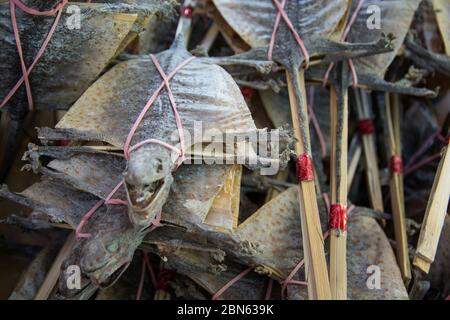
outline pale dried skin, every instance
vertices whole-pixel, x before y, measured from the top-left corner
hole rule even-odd
[[[117,4],[90,4],[77,3],[81,10],[81,30],[71,30],[66,26],[67,20],[73,14],[67,12],[65,7],[59,24],[44,54],[33,70],[30,78],[35,108],[40,109],[67,109],[89,86],[118,52],[119,48],[131,32],[138,32],[143,28],[144,18],[156,15],[167,15],[170,11],[170,5],[164,4],[153,4],[140,7]],[[0,96],[2,100],[21,76],[20,64],[11,24],[9,2],[0,3],[1,48],[0,59]],[[31,64],[55,17],[33,17],[17,9],[16,12],[26,64]],[[28,107],[24,88],[21,88],[5,108],[13,112],[18,112],[17,108],[22,111]]]
[[[356,208],[354,213],[349,217],[348,244],[347,259],[348,263],[349,299],[406,299],[407,295],[392,249],[384,233],[373,218],[358,215]],[[282,280],[286,277],[286,273],[291,271],[300,260],[302,256],[300,219],[298,213],[298,207],[297,196],[295,187],[287,190],[261,208],[249,220],[237,228],[236,235],[242,240],[251,238],[253,242],[261,244],[263,252],[258,258],[262,258],[265,267],[283,274]],[[369,265],[376,265],[380,266],[382,273],[381,290],[369,290],[366,285],[367,276],[366,270]],[[322,223],[326,223],[326,218],[321,218]],[[281,232],[283,236],[279,240]],[[321,210],[322,214],[326,210]]]
[[[243,261],[247,260],[250,265],[257,266],[259,271],[281,280],[286,278],[288,274],[302,258],[301,230],[295,187],[287,190],[276,198],[265,205],[246,221],[238,227],[236,231],[230,235],[209,232],[207,240],[227,252],[227,256]],[[349,286],[350,290],[349,299],[407,299],[407,294],[400,275],[393,252],[385,235],[374,219],[370,217],[360,215],[369,209],[357,208],[351,216],[349,222],[348,246]],[[210,259],[210,256],[199,247],[196,250],[182,253],[173,247],[178,252],[178,256],[171,256],[171,263],[178,271],[188,275],[212,293],[227,282],[221,278],[228,278],[221,273],[221,277],[212,277],[210,270],[205,270],[201,273],[196,272],[190,263],[185,264],[183,255],[187,255],[194,260],[203,257]],[[366,272],[369,265],[380,265],[382,278],[380,290],[369,290],[366,285],[368,276]],[[250,243],[257,245],[258,251],[249,256],[233,248],[232,243]],[[290,286],[290,292],[291,298],[306,298],[306,292],[304,287]],[[323,228],[326,226],[325,208],[321,208]],[[258,294],[257,283],[253,283],[255,293]],[[297,277],[303,278],[303,270],[300,271]],[[237,295],[238,287],[231,291]],[[234,241],[224,240],[231,237]]]
[[[334,5],[338,6],[338,1],[333,1],[329,4],[330,14],[326,19],[318,20],[313,23],[322,24],[311,32],[305,32],[302,25],[297,28],[311,56],[322,55],[330,55],[324,60],[345,60],[345,52],[337,53],[343,49],[338,46],[350,46],[349,43],[364,42],[368,43],[378,40],[383,35],[393,34],[396,38],[392,50],[384,50],[376,49],[369,53],[362,54],[363,58],[354,59],[358,76],[359,83],[371,89],[421,96],[433,97],[437,93],[423,88],[417,89],[405,83],[392,84],[383,80],[383,75],[402,45],[415,11],[420,1],[380,0],[365,1],[364,6],[360,12],[356,21],[352,28],[346,43],[331,42],[319,37],[329,37],[336,38],[330,33],[334,30],[337,32],[342,31],[342,24],[334,24],[344,17],[346,11],[345,7],[342,12]],[[267,46],[272,28],[275,15],[275,8],[271,0],[264,1],[248,0],[242,6],[240,1],[226,0],[215,0],[215,4],[236,32],[253,46]],[[295,70],[301,64],[303,59],[295,42],[283,20],[277,34],[277,40],[275,44],[274,59]],[[378,5],[381,9],[381,29],[369,30],[366,23],[369,16],[366,9],[371,5]],[[304,18],[305,10],[301,10],[302,1],[287,1],[286,11],[295,25],[297,20]],[[308,69],[314,73],[319,74],[317,80],[322,81],[325,70],[319,71],[315,67]],[[348,47],[348,51],[355,55],[355,48]],[[238,19],[234,17],[245,14],[245,18]],[[320,33],[320,27],[329,32]],[[311,75],[306,74],[307,79],[311,79]],[[310,17],[314,17],[314,13],[309,13]],[[247,19],[247,15],[255,19]],[[345,6],[350,5],[346,0]],[[258,39],[265,39],[259,43]],[[260,35],[253,39],[255,34]],[[261,34],[266,34],[265,38]],[[356,5],[354,1],[354,9]]]
[[[74,105],[57,126],[58,128],[73,129],[87,134],[100,141],[106,142],[122,148],[132,125],[150,97],[161,83],[161,79],[155,67],[149,58],[132,60],[120,63],[95,82]],[[203,129],[250,131],[256,129],[244,100],[237,86],[229,75],[221,68],[215,65],[203,62],[201,58],[196,58],[178,72],[170,82],[171,87],[185,130],[191,130],[195,121],[203,121]],[[151,138],[159,139],[171,144],[171,136],[176,130],[176,124],[165,89],[158,97],[144,118],[133,139],[132,144]],[[182,48],[175,48],[155,55],[166,73],[170,73],[175,67],[191,55]]]
[[[171,201],[167,202],[162,213],[162,220],[181,227],[185,228],[189,231],[193,231],[202,226],[209,229],[207,226],[202,224],[207,216],[213,202],[222,187],[227,175],[227,166],[221,165],[188,165],[180,167],[175,176],[175,181],[172,187],[172,193],[170,196]]]
[[[141,230],[132,226],[129,220],[124,206],[101,206],[84,227],[83,232],[90,233],[92,237],[78,241],[66,263],[67,265],[74,264],[79,265],[84,275],[97,286],[105,282],[119,269],[127,265],[131,260],[134,252],[146,234]],[[0,195],[13,201],[47,214],[53,222],[65,222],[75,229],[81,219],[100,199],[92,195],[49,180],[45,180],[29,187],[21,194],[15,194],[1,190]]]
[[[365,73],[365,71],[357,68],[358,83],[358,87],[371,90],[396,93],[413,96],[422,97],[433,98],[437,96],[437,92],[426,88],[413,87],[423,79],[420,73],[410,78],[408,74],[404,78],[397,82],[390,82],[386,81],[381,77],[375,73]],[[325,74],[327,65],[320,65],[308,69],[305,75],[306,79],[315,82],[322,83],[324,74]]]
[[[450,57],[450,3],[446,0],[433,0],[433,4],[436,15],[437,22],[445,45],[446,52]]]
[[[151,96],[161,83],[161,78],[150,58],[146,57],[119,63],[90,87],[56,126],[83,139],[106,142],[123,149],[125,140],[133,124]],[[257,130],[238,87],[229,75],[219,66],[209,63],[207,59],[195,59],[176,73],[170,84],[184,128],[188,132],[193,133],[194,122],[202,122],[203,130],[221,132],[251,132]],[[125,176],[128,198],[131,204],[130,218],[135,225],[147,226],[166,200],[172,180],[171,172],[175,167],[175,155],[162,146],[151,144],[132,152],[128,161]],[[178,134],[175,120],[167,93],[164,89],[158,97],[143,119],[132,140],[131,145],[150,138],[173,144],[178,144]],[[170,73],[177,66],[191,56],[181,45],[182,39],[177,39],[172,48],[157,55],[157,59],[166,73]],[[158,183],[156,192],[148,194],[145,189]],[[186,139],[186,148],[191,147],[192,139]],[[138,206],[138,199],[143,199],[143,204]]]
[[[82,216],[98,201],[98,198],[90,194],[64,186],[61,182],[54,182],[48,179],[44,180],[29,187],[21,193],[11,193],[4,186],[0,191],[0,196],[48,215],[53,222],[64,222],[75,228],[80,221]],[[99,215],[104,214],[102,207],[98,212]]]
[[[210,230],[208,226],[201,223],[201,212],[207,212],[208,208],[203,205],[188,209],[185,205],[189,199],[195,199],[201,202],[209,202],[221,188],[217,185],[218,177],[226,177],[226,170],[218,170],[221,166],[183,166],[177,173],[172,196],[163,211],[162,220],[185,228],[190,232],[184,234],[163,228],[148,235],[146,242],[175,247],[185,247],[192,243],[190,254],[200,254],[213,263],[198,265],[197,269],[173,256],[171,261],[178,271],[188,274],[213,292],[226,283],[227,276],[222,277],[212,276],[211,273],[223,271],[212,256],[211,245],[221,247],[231,257],[246,261],[255,266],[263,266],[266,272],[272,270],[275,277],[283,279],[302,257],[300,223],[298,213],[295,188],[289,189],[263,207],[239,227],[235,234],[226,234]],[[126,216],[124,208],[120,206],[111,206],[106,213],[102,207],[86,226],[86,231],[96,235],[92,238],[81,241],[78,248],[74,251],[71,259],[81,263],[83,272],[93,281],[97,283],[103,282],[130,259],[131,255],[142,240],[140,232],[131,226]],[[388,281],[396,284],[395,272],[398,272],[393,255],[386,238],[371,217],[368,230],[362,235],[357,233],[354,240],[350,227],[349,236],[349,273],[354,272],[354,277],[349,277],[356,298],[364,297],[366,287],[360,287],[361,282],[365,284],[365,275],[360,269],[370,264],[378,264],[384,269],[383,276],[388,272]],[[92,197],[86,202],[79,198],[80,191],[71,194],[63,187],[37,184],[25,193],[39,203],[45,199],[45,205],[21,201],[24,204],[67,221],[75,226],[82,214],[97,201]],[[253,282],[250,277],[241,285],[253,287],[253,295],[259,295],[260,289],[255,289],[265,281]],[[382,297],[391,296],[398,299],[397,286],[383,293]],[[112,254],[104,249],[114,245],[121,249],[118,254]],[[232,290],[230,294],[246,292],[246,296],[250,295],[237,284],[236,291]],[[351,219],[355,230],[364,229]],[[167,256],[172,251],[168,249],[159,252]],[[257,249],[246,254],[244,248],[253,248]],[[365,217],[357,217],[364,220],[370,219]],[[178,250],[178,254],[188,254]],[[208,177],[202,180],[195,177]],[[326,223],[325,215],[321,220]],[[197,182],[197,186],[193,185],[192,181]],[[380,251],[384,256],[378,257]],[[235,274],[230,273],[229,279]],[[402,282],[398,273],[398,280]]]
[[[230,261],[224,264],[214,259],[210,252],[206,251],[200,247],[192,249],[188,249],[176,246],[160,248],[159,254],[163,256],[168,260],[166,266],[182,274],[187,276],[212,295],[214,294],[239,273],[245,269],[245,266],[235,264]],[[227,300],[235,299],[242,300],[261,300],[264,296],[266,284],[266,278],[251,271],[227,290],[224,293],[221,298]]]
[[[206,224],[219,228],[231,230],[237,227],[239,214],[240,196],[241,184],[242,166],[238,165],[228,166],[226,178],[220,191],[215,198],[207,215],[203,222]]]
[[[251,47],[260,47],[269,45],[277,10],[272,0],[213,0],[213,2],[227,22]],[[326,37],[331,36],[347,10],[349,0],[337,0],[332,1],[328,0],[289,0],[285,6],[285,10],[288,14],[293,24],[300,35],[308,37],[322,35]],[[281,24],[284,24],[283,19]]]

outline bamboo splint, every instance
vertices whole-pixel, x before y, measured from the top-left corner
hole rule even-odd
[[[442,150],[442,157],[435,178],[426,210],[413,262],[414,266],[426,273],[428,273],[431,265],[433,263],[437,249],[439,240],[447,211],[450,193],[450,149],[448,145]]]
[[[310,299],[331,299],[331,294],[324,249],[324,240],[322,234],[316,197],[315,181],[299,181],[299,195],[301,223],[303,239],[305,267],[308,285],[308,294]],[[310,157],[310,145],[305,145],[305,141],[310,144],[309,127],[307,114],[306,93],[304,73],[304,69],[302,68],[297,72],[286,72],[288,87],[290,105],[295,138],[296,138],[295,150],[298,156],[307,152]],[[294,89],[296,85],[300,87],[300,101],[298,101]],[[303,114],[304,123],[300,123],[299,112]]]
[[[57,256],[53,263],[35,297],[35,300],[44,300],[48,299],[56,284],[58,280],[61,270],[61,266],[63,262],[69,255],[76,241],[75,232],[71,232],[63,246]]]
[[[367,182],[369,199],[372,208],[376,211],[384,212],[384,208],[381,189],[380,176],[377,157],[375,137],[374,134],[367,133],[365,134],[361,134],[365,163],[365,170]],[[354,90],[358,117],[359,121],[367,121],[372,119],[373,115],[369,101],[368,92],[363,90]]]
[[[386,93],[385,98],[390,152],[390,156],[391,162],[390,189],[392,212],[395,230],[396,250],[397,260],[404,282],[408,284],[411,279],[411,275],[406,228],[404,200],[403,183],[403,174],[401,169],[401,164],[393,164],[395,157],[401,157],[401,152],[399,128],[399,105],[398,96]],[[392,170],[394,165],[400,166],[397,170]]]
[[[332,206],[340,206],[346,209],[348,186],[347,179],[348,151],[347,153],[348,127],[348,90],[341,90],[332,85],[330,89],[331,143],[331,157],[330,162],[331,166],[330,175],[330,180],[331,202]],[[347,275],[346,252],[346,245],[347,233],[345,228],[340,229],[332,229],[330,232],[330,285],[333,298],[339,300],[347,300]],[[330,211],[330,220],[332,215],[332,208]],[[337,90],[340,90],[339,95]]]

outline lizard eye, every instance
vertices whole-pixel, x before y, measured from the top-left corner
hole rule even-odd
[[[117,251],[119,247],[117,243],[118,242],[113,242],[106,247],[106,248],[108,252],[113,253],[117,252]]]

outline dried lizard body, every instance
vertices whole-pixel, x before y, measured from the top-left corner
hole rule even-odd
[[[151,60],[147,59],[135,59],[118,64],[90,87],[65,116],[56,128],[73,135],[66,137],[106,142],[116,147],[123,148],[128,134],[134,122],[146,104],[149,96],[153,94],[161,83],[161,79]],[[192,136],[196,123],[201,123],[204,132],[251,132],[256,130],[244,100],[238,88],[230,76],[219,67],[201,59],[194,59],[176,73],[170,83],[184,130]],[[130,153],[126,169],[124,173],[128,198],[131,205],[130,218],[137,225],[148,225],[165,201],[172,180],[171,173],[177,166],[177,160],[172,151],[159,144],[147,144]],[[163,91],[145,115],[131,140],[131,144],[135,145],[150,138],[174,145],[178,142],[176,119],[170,109],[169,97]],[[182,62],[191,57],[189,53],[175,42],[174,47],[156,56],[163,69],[170,72]],[[185,142],[185,147],[188,151],[193,141],[190,139]]]
[[[74,230],[82,218],[83,214],[107,195],[117,182],[114,178],[119,177],[126,164],[124,159],[116,155],[80,153],[66,157],[63,153],[51,155],[61,157],[52,159],[46,166],[34,165],[34,169],[44,175],[43,181],[33,185],[20,194],[11,193],[4,187],[1,192],[1,196],[34,209],[35,213],[41,212],[47,215],[52,223],[65,223]],[[85,278],[86,290],[91,290],[90,283],[97,287],[112,283],[131,260],[134,252],[148,230],[133,226],[127,216],[126,206],[102,205],[85,229],[92,234],[90,238],[79,241],[76,245],[65,265],[79,265]],[[208,235],[198,235],[192,230],[202,230],[199,226],[205,220],[210,208],[214,206],[214,199],[220,192],[226,182],[230,166],[200,166],[182,166],[176,176],[178,177],[172,187],[172,200],[163,210],[163,221],[175,227],[162,228],[168,231],[168,236],[156,229],[152,243],[164,247],[162,239],[168,243],[182,243],[187,230],[191,231],[190,240],[196,239],[203,247]],[[60,293],[65,297],[84,296],[79,291],[67,291],[65,285],[67,275],[63,274],[60,283]],[[39,158],[48,158],[48,154],[43,156],[34,150],[33,160],[37,163],[48,162]],[[191,180],[194,176],[202,178],[197,180],[197,186],[193,186]],[[126,194],[122,191],[116,196],[124,198]],[[214,226],[210,225],[202,229],[214,230]],[[202,174],[202,168],[208,168],[206,174]],[[104,179],[101,177],[110,175],[111,179]],[[193,175],[188,172],[192,170],[197,172]],[[214,256],[221,256],[218,252]],[[181,234],[178,230],[184,230]]]
[[[242,243],[251,243],[259,248],[259,252],[252,257],[253,261],[250,265],[260,274],[272,277],[281,282],[287,278],[290,273],[303,258],[303,253],[301,240],[301,231],[294,226],[299,223],[298,208],[295,188],[290,188],[268,203],[256,212],[228,236]],[[364,208],[356,208],[350,216],[348,260],[349,271],[349,299],[407,299],[407,294],[389,242],[376,222],[372,217],[372,210]],[[145,244],[157,245],[154,252],[167,258],[167,266],[190,277],[201,286],[212,294],[216,292],[232,278],[246,268],[242,267],[238,270],[232,261],[233,254],[229,252],[230,246],[225,244],[222,248],[223,252],[227,254],[217,258],[216,250],[208,249],[207,244],[202,245],[186,238],[183,244],[176,242],[162,241],[158,232],[167,234],[164,227],[147,236]],[[236,295],[243,298],[262,295],[266,280],[251,273],[241,279],[226,291],[231,295],[223,298],[229,298]],[[383,273],[381,288],[375,292],[366,286],[368,276],[366,268],[372,265],[378,266]],[[289,295],[291,299],[306,299],[307,295],[304,287],[288,286]],[[321,211],[323,226],[326,227],[327,215],[324,206]],[[297,275],[297,279],[304,279],[304,273],[301,269]],[[239,295],[241,286],[247,287],[245,295]],[[217,248],[218,241],[210,248]],[[238,261],[243,261],[243,257],[239,257]],[[253,292],[248,292],[248,285]]]
[[[374,292],[368,288],[366,283],[368,275],[365,269],[371,265],[378,265],[383,271],[384,278],[381,288],[376,294],[379,299],[407,299],[407,294],[399,270],[395,262],[395,257],[388,241],[374,219],[365,215],[363,211],[371,210],[355,208],[349,216],[348,247],[347,257],[348,261],[348,283],[350,299],[374,299]],[[283,272],[283,280],[287,277],[286,273],[290,273],[303,257],[298,234],[294,238],[292,232],[299,233],[292,227],[299,223],[299,218],[297,213],[298,205],[294,188],[290,188],[268,203],[255,213],[249,220],[238,227],[236,234],[243,238],[253,238],[255,243],[260,243],[264,250],[262,255],[265,259],[265,267],[271,270],[278,270]],[[322,206],[321,211],[323,228],[326,226],[327,218],[326,210]],[[298,286],[291,286],[292,290],[297,291]],[[287,235],[276,241],[280,234]],[[291,199],[286,202],[286,198]]]
[[[398,93],[415,96],[432,97],[436,97],[436,92],[425,88],[415,88],[414,86],[423,80],[425,73],[415,69],[410,69],[408,73],[404,75],[404,79],[394,83],[390,82],[384,80],[384,76],[388,68],[400,50],[403,44],[415,13],[420,3],[419,0],[405,2],[397,0],[391,1],[369,0],[363,2],[362,7],[347,37],[347,42],[369,42],[377,40],[381,35],[391,35],[392,40],[391,44],[392,50],[387,52],[353,59],[358,81],[356,86],[367,89]],[[306,78],[318,80],[323,79],[323,76],[318,76],[320,68],[312,68]],[[381,10],[377,16],[371,15],[370,6],[375,6]],[[372,27],[368,27],[370,21]],[[357,6],[355,3],[353,9]]]
[[[170,3],[164,4],[154,2],[144,6],[117,4],[77,4],[80,11],[80,28],[73,30],[70,24],[71,11],[64,8],[61,20],[54,33],[44,53],[31,72],[30,83],[33,95],[34,107],[38,109],[68,109],[81,95],[100,74],[107,64],[125,48],[126,44],[142,30],[150,17],[158,16],[167,18],[171,14],[172,10]],[[16,45],[11,27],[9,1],[4,1],[0,6],[2,21],[2,50],[0,54],[0,96],[2,100],[21,77]],[[26,63],[31,64],[55,17],[39,17],[38,27],[36,18],[17,9],[17,19]],[[4,108],[14,114],[27,109],[25,90],[19,89],[18,93]],[[26,1],[30,6],[38,8],[37,3],[44,9],[41,1]],[[60,1],[50,1],[44,8],[50,7]]]

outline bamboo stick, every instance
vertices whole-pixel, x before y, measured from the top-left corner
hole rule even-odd
[[[208,30],[200,45],[205,51],[205,52],[209,52],[217,37],[219,33],[219,28],[217,24],[217,23],[214,22]]]
[[[403,188],[403,174],[400,172],[391,172],[390,183],[390,191],[392,211],[394,224],[396,245],[396,249],[397,261],[404,281],[407,285],[411,279],[410,261],[409,261],[407,237],[405,217],[404,197]],[[401,153],[399,131],[399,106],[397,98],[391,97],[389,93],[386,93],[386,99],[385,97],[389,142],[391,159],[395,156],[401,157]]]
[[[305,265],[305,269],[308,285],[308,294],[310,299],[330,299],[331,295],[324,249],[324,242],[319,218],[319,214],[316,196],[315,183],[314,181],[299,181],[299,195],[301,222],[303,241]],[[309,128],[308,122],[304,73],[304,69],[302,67],[299,71],[286,71],[290,104],[294,134],[296,141],[295,148],[297,155],[306,154],[311,155]],[[301,113],[303,122],[302,124],[299,117],[299,112]],[[296,92],[301,92],[298,98]]]
[[[448,145],[443,149],[442,156],[435,178],[426,210],[413,263],[416,267],[422,270],[423,272],[428,273],[431,265],[433,263],[437,249],[440,236],[444,223],[445,217],[447,214],[450,192],[450,149]]]
[[[374,134],[362,134],[362,141],[365,163],[365,171],[366,175],[369,199],[372,208],[376,211],[384,212],[384,208],[382,196],[380,177],[380,172],[379,172],[375,138]],[[359,120],[373,119],[373,114],[369,101],[368,92],[361,90],[355,90],[354,92],[356,99],[356,107]]]
[[[330,179],[331,201],[332,205],[336,204],[346,207],[348,186],[347,179],[347,167],[348,161],[347,157],[348,149],[347,145],[348,135],[348,89],[336,88],[333,84],[330,89],[331,143],[331,170]],[[330,280],[331,292],[334,299],[343,300],[347,300],[347,275],[346,252],[346,245],[347,233],[345,229],[332,229],[330,233]],[[341,91],[338,94],[337,90]]]
[[[44,300],[48,299],[48,298],[56,284],[60,274],[61,270],[61,266],[63,262],[69,255],[72,249],[76,242],[75,232],[71,232],[63,246],[54,261],[35,297],[35,300]]]

